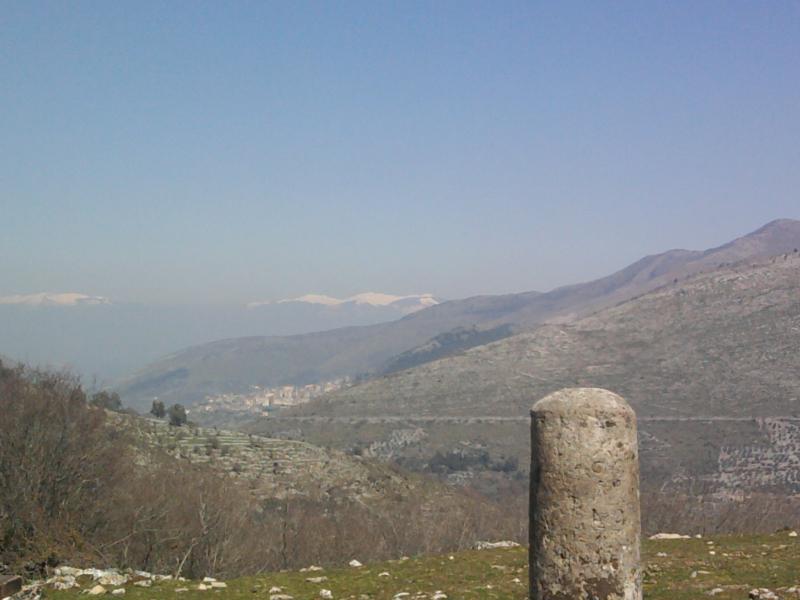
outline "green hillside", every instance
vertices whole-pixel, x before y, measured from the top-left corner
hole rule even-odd
[[[227,581],[226,589],[198,591],[198,582],[163,582],[148,588],[128,586],[125,597],[131,600],[200,600],[211,597],[221,600],[240,600],[275,597],[281,594],[300,600],[321,598],[320,590],[329,590],[334,599],[364,600],[441,599],[528,599],[527,549],[521,548],[504,549],[467,551],[448,555],[425,556],[365,565],[361,567],[273,573]],[[787,592],[788,588],[800,585],[800,542],[785,531],[767,536],[722,537],[682,540],[645,541],[643,551],[645,566],[644,590],[646,599],[655,600],[691,600],[711,595],[722,600],[742,599],[754,588],[767,588],[780,594],[783,599],[797,597],[797,593]],[[79,588],[68,591],[48,591],[48,598],[55,600],[71,600],[82,597]]]

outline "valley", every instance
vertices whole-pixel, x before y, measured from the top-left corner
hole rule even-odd
[[[248,431],[293,437],[395,461],[414,470],[444,474],[449,481],[466,482],[492,493],[502,465],[514,462],[516,476],[525,478],[528,456],[528,409],[535,400],[558,388],[575,386],[602,387],[615,390],[631,402],[638,414],[643,485],[646,492],[699,495],[710,502],[732,502],[742,498],[743,489],[753,493],[798,495],[800,471],[797,455],[800,444],[800,386],[795,350],[800,344],[800,256],[794,252],[762,260],[743,261],[702,273],[568,323],[555,323],[410,369],[371,380],[245,426]]]
[[[350,327],[290,336],[256,336],[226,339],[189,347],[165,357],[120,382],[118,389],[129,405],[146,411],[155,396],[168,404],[179,402],[189,406],[205,402],[208,396],[249,393],[251,386],[269,387],[314,384],[346,377],[361,381],[433,362],[507,339],[515,334],[533,331],[543,325],[565,325],[657,289],[673,287],[696,275],[759,258],[792,256],[800,246],[800,221],[783,219],[771,222],[757,230],[721,246],[702,251],[674,250],[646,257],[610,275],[588,282],[561,287],[545,293],[535,292],[475,297],[438,303],[394,321],[359,327]],[[609,365],[591,364],[586,367],[601,372]],[[508,374],[515,379],[527,377],[524,370]]]

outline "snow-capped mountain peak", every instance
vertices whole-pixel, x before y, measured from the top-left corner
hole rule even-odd
[[[299,302],[314,304],[318,304],[330,306],[338,305],[342,303],[342,300],[321,294],[308,294],[297,298],[281,300],[276,303],[282,304],[284,303]]]
[[[374,306],[386,306],[395,304],[402,301],[417,301],[426,306],[439,303],[431,294],[416,294],[404,296],[399,296],[376,292],[364,292],[350,297],[340,302],[342,303],[353,302],[357,304],[366,304]]]
[[[364,292],[342,299],[320,294],[308,294],[300,297],[280,300],[276,302],[253,302],[247,305],[252,308],[272,304],[303,303],[336,307],[350,304],[359,305],[366,305],[378,307],[392,307],[405,314],[417,311],[437,304],[441,302],[431,294],[416,294],[401,296],[376,292]]]
[[[95,296],[79,293],[55,293],[44,292],[35,294],[19,295],[0,296],[0,305],[54,306],[72,306],[93,305],[110,304],[110,300],[102,296]]]

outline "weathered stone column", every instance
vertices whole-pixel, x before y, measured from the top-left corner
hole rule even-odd
[[[530,500],[530,599],[535,600],[641,600],[639,477],[636,416],[624,399],[606,390],[597,388],[577,388],[558,391],[538,401],[531,409],[531,438],[532,446]]]

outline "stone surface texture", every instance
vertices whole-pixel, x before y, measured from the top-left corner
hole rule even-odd
[[[22,589],[22,579],[20,576],[12,575],[8,576],[0,575],[0,598],[4,598],[16,593]]]
[[[552,393],[535,404],[531,410],[530,596],[532,600],[641,600],[639,479],[636,416],[624,399],[609,391],[597,388],[572,388]]]

